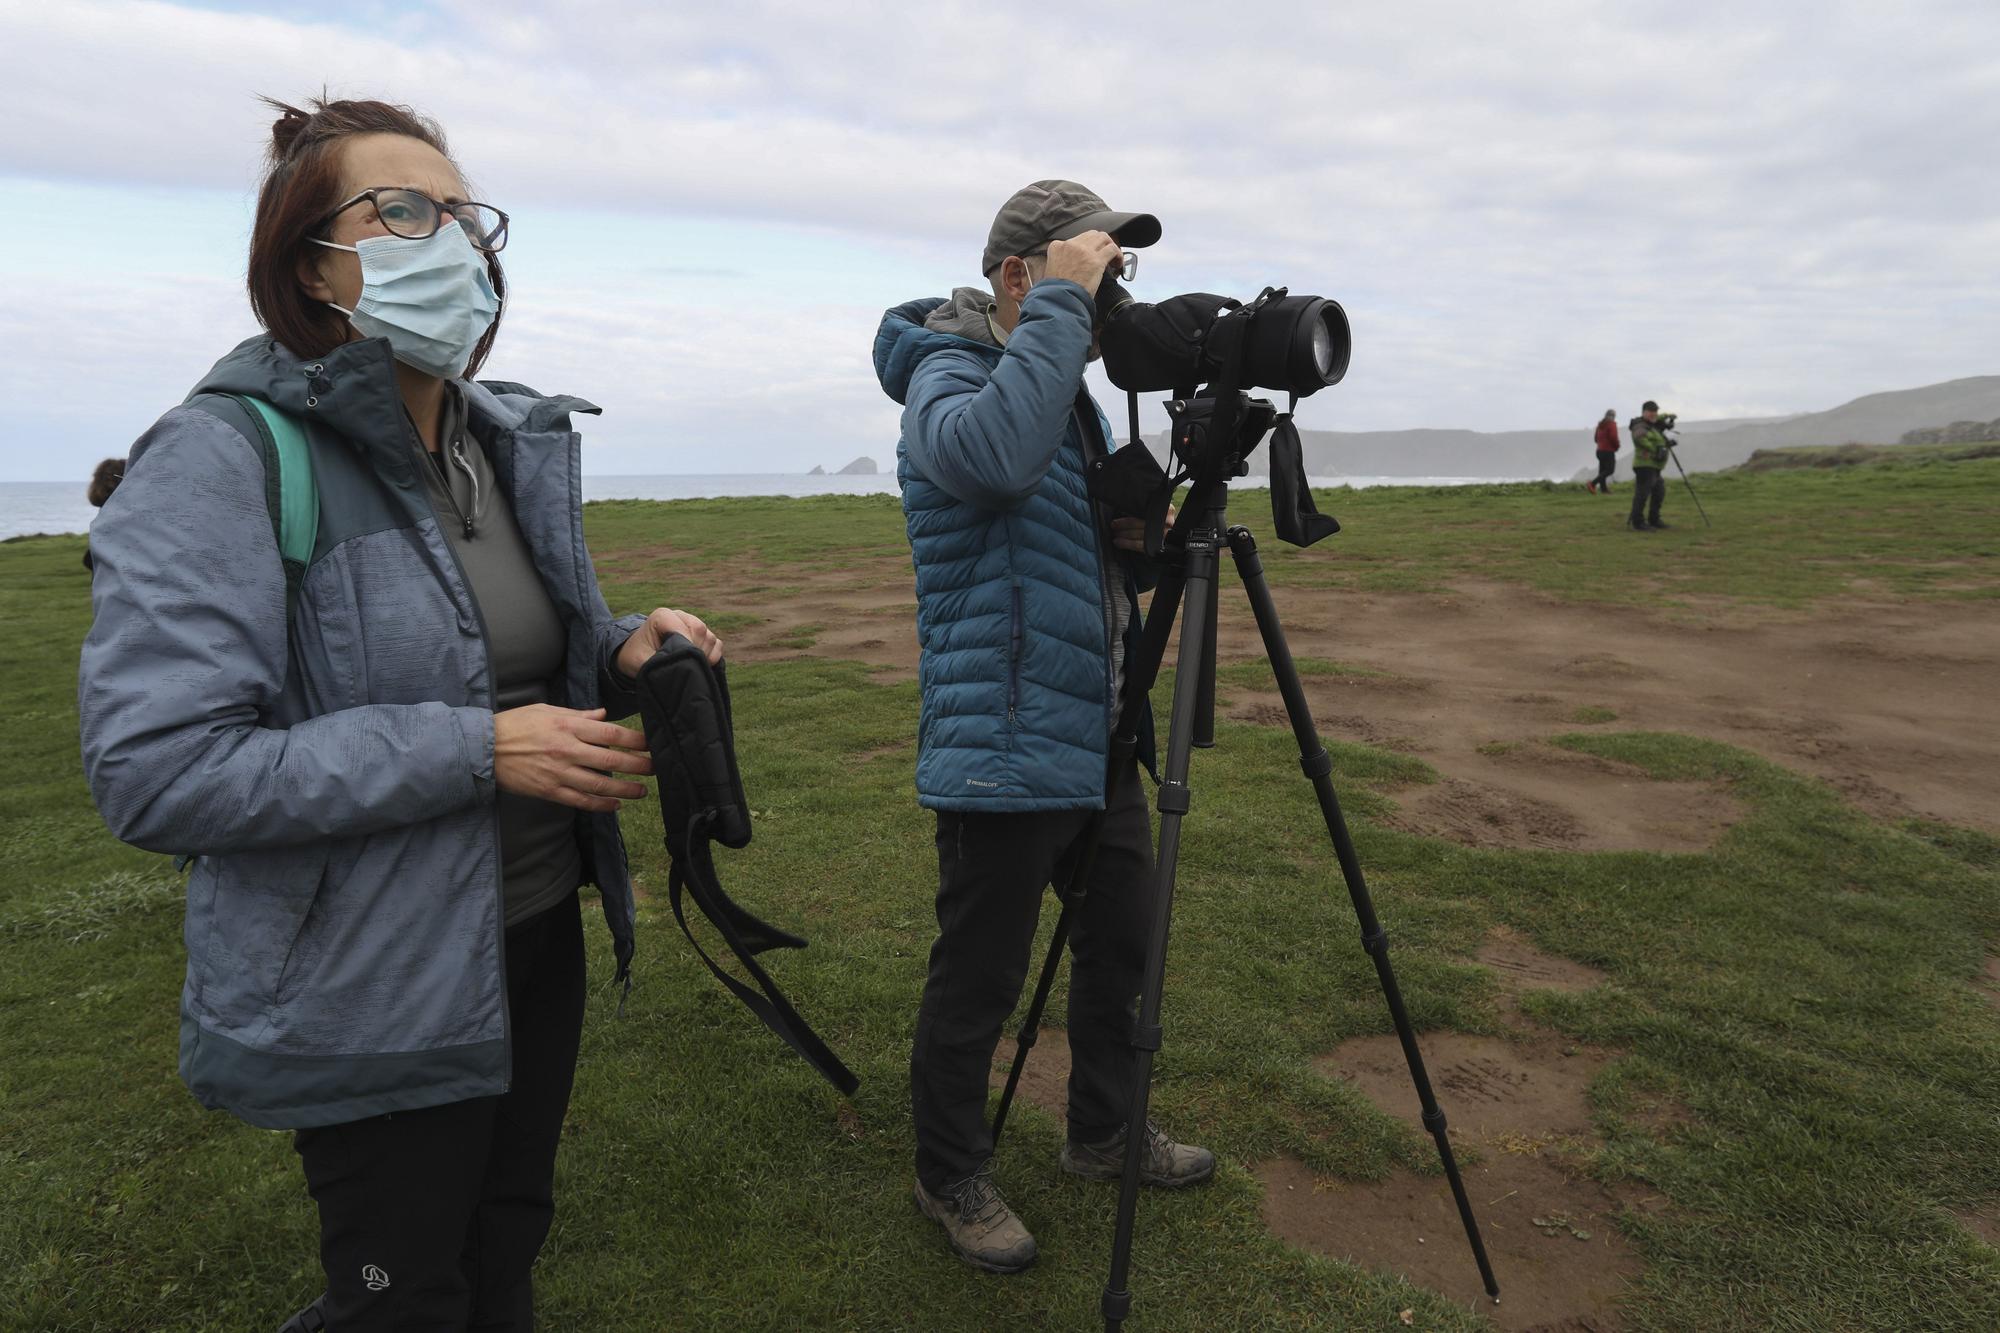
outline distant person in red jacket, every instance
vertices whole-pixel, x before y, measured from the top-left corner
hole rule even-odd
[[[1611,478],[1615,465],[1616,453],[1620,446],[1619,430],[1615,409],[1608,409],[1597,424],[1595,435],[1595,453],[1599,474],[1586,485],[1586,489],[1599,494],[1608,494],[1611,488]]]

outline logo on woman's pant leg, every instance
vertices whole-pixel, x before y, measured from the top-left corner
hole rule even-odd
[[[361,1271],[361,1278],[369,1291],[380,1291],[390,1287],[390,1278],[382,1268],[373,1264],[366,1264]]]

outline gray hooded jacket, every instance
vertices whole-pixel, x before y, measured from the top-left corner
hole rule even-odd
[[[79,694],[84,765],[99,810],[119,838],[154,851],[193,855],[184,936],[189,960],[181,1018],[181,1073],[201,1103],[272,1129],[316,1126],[506,1091],[510,1076],[498,838],[494,820],[493,684],[480,611],[437,523],[384,338],[350,343],[307,363],[260,336],[242,343],[134,445],[124,481],[92,528],[94,620],[82,652]],[[612,618],[601,596],[582,536],[578,441],[568,415],[599,410],[577,398],[544,398],[516,384],[466,384],[471,419],[567,631],[566,667],[550,702],[627,716],[637,704],[610,664],[641,617]],[[318,541],[288,625],[285,582],[252,424],[230,394],[257,395],[307,423],[320,505]],[[581,813],[575,822],[584,880],[599,887],[622,975],[633,953],[633,901],[616,816]]]

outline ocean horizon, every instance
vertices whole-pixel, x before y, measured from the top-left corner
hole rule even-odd
[[[823,495],[896,494],[898,489],[893,473],[858,475],[779,473],[730,473],[722,474],[586,474],[582,481],[585,502],[620,499],[667,500],[737,497],[805,497]],[[71,482],[0,482],[0,541],[35,535],[81,534],[87,531],[95,512],[85,500],[85,481]],[[1453,477],[1314,476],[1308,479],[1315,488],[1351,487],[1473,485],[1525,478]],[[1248,477],[1235,484],[1240,487],[1262,487],[1267,478]]]

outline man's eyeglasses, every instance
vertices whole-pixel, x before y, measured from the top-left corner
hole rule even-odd
[[[1136,251],[1126,249],[1119,269],[1109,271],[1117,273],[1128,284],[1136,278],[1139,257]],[[1045,245],[1035,249],[1020,257],[1024,259],[1045,256],[1049,248]]]
[[[341,213],[364,200],[370,202],[383,226],[393,235],[408,239],[427,239],[437,233],[447,216],[456,221],[474,247],[489,253],[498,253],[506,245],[509,215],[492,206],[475,202],[443,204],[416,190],[405,188],[373,188],[361,191],[329,212],[314,230],[324,229]]]

